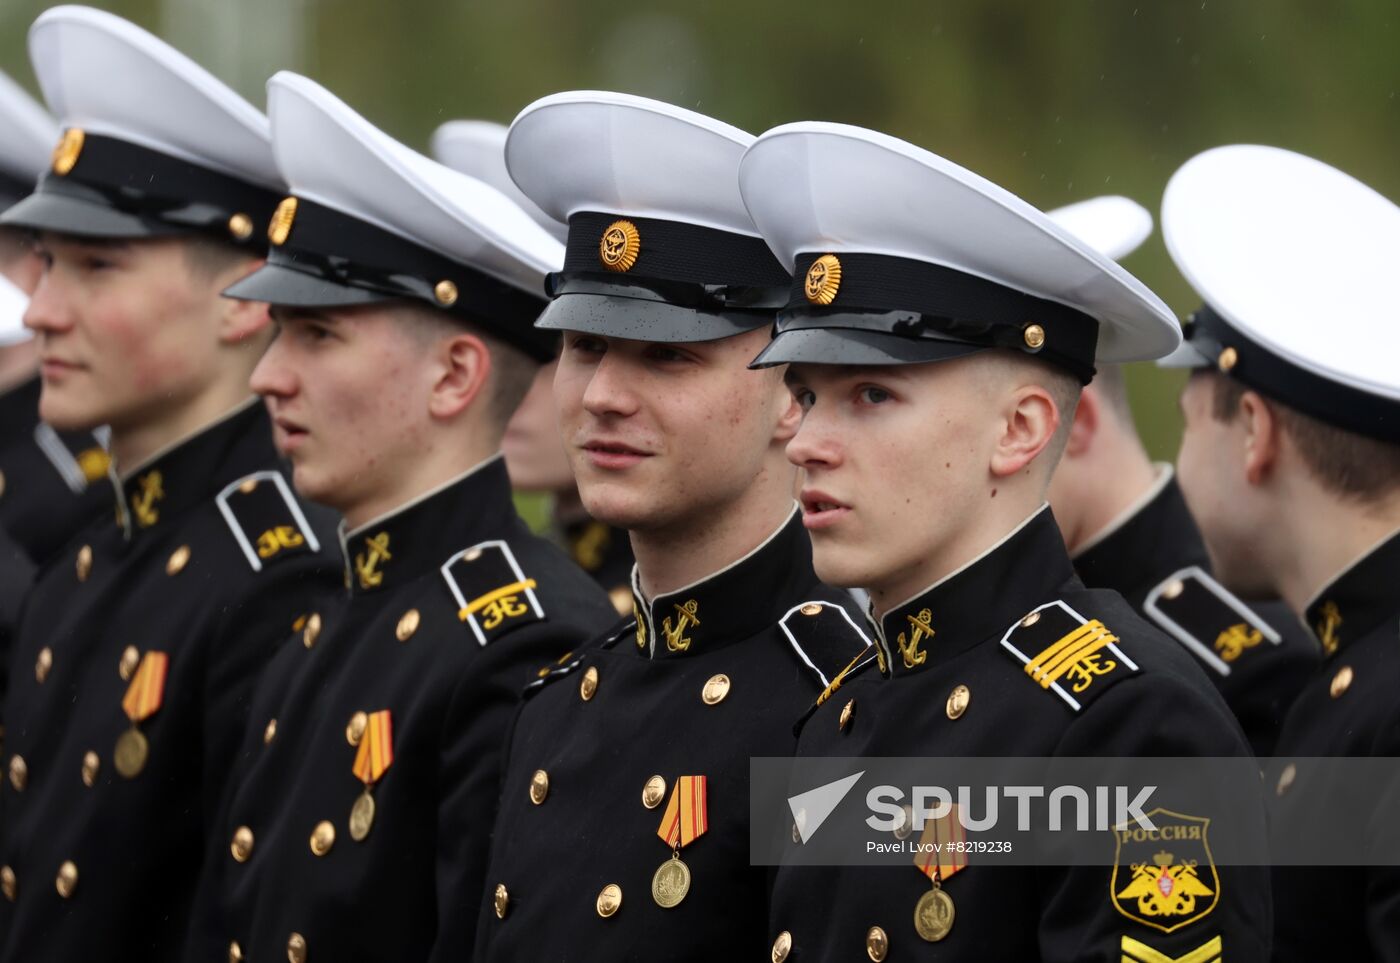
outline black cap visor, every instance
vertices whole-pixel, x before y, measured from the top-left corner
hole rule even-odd
[[[556,296],[536,322],[537,329],[572,331],[622,339],[663,343],[695,343],[719,340],[765,327],[773,322],[774,310],[770,308],[758,310],[702,307],[697,304],[676,304],[658,291],[642,286],[590,280],[572,279],[553,283]]]
[[[824,318],[822,326],[786,325],[750,364],[750,368],[763,368],[786,364],[824,364],[866,366],[916,364],[950,360],[987,350],[986,346],[926,338],[917,340],[898,334],[861,327],[838,327],[829,323],[840,319]]]
[[[131,239],[176,236],[190,233],[189,229],[161,221],[153,217],[114,208],[101,193],[73,182],[60,187],[48,186],[26,197],[0,214],[0,225],[36,231],[48,231],[81,237],[108,239]]]
[[[264,302],[274,305],[292,307],[325,308],[359,305],[407,299],[407,295],[385,293],[367,288],[340,284],[279,264],[267,263],[256,271],[235,283],[223,292],[223,296],[237,300]]]

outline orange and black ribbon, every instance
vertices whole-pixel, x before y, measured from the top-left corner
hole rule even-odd
[[[134,725],[153,715],[161,707],[169,663],[169,655],[162,652],[148,651],[143,657],[130,683],[122,702],[123,710]]]
[[[658,836],[670,847],[677,851],[692,842],[708,830],[706,790],[708,778],[702,776],[681,776],[677,780],[657,831]]]
[[[352,771],[368,788],[378,782],[393,762],[392,728],[391,713],[388,709],[375,712],[369,715],[363,735],[359,744]]]

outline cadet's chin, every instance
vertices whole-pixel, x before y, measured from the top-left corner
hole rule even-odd
[[[45,383],[40,396],[39,417],[57,431],[79,431],[95,429],[112,421],[113,412],[68,384],[61,388]]]
[[[813,546],[813,567],[816,574],[821,581],[830,586],[840,588],[862,588],[870,583],[871,573],[868,568],[861,565],[853,552],[840,546],[833,540],[814,538],[812,542]]]
[[[635,486],[615,480],[580,480],[578,488],[581,503],[591,518],[614,527],[629,530],[650,528],[657,524],[661,513],[645,492],[636,491]]]

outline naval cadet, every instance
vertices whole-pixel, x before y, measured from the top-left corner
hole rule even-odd
[[[877,634],[873,653],[830,685],[801,727],[798,756],[1249,756],[1247,745],[1223,702],[1188,655],[1149,627],[1119,595],[1079,584],[1044,496],[1079,392],[1097,363],[1144,359],[1168,353],[1181,339],[1171,312],[1137,280],[1024,201],[952,162],[886,135],[842,125],[802,122],[760,136],[741,162],[740,185],[748,210],[782,263],[795,267],[792,295],[756,365],[789,364],[787,378],[806,413],[787,455],[807,474],[801,497],[818,575],[834,584],[867,587]],[[914,860],[906,867],[780,867],[775,883],[769,935],[771,960],[944,960],[1143,961],[1265,958],[1270,928],[1267,870],[1215,867],[1208,845],[1183,843],[1139,857],[1120,847],[1117,866],[979,867],[976,857]],[[1262,816],[1262,799],[1238,801]]]
[[[278,446],[291,460],[297,492],[344,514],[345,588],[312,608],[300,632],[282,644],[259,684],[198,900],[189,960],[457,961],[469,957],[498,788],[500,751],[521,690],[539,665],[556,661],[617,620],[605,594],[554,547],[531,533],[515,512],[500,445],[504,427],[542,362],[553,357],[556,334],[532,327],[543,306],[543,275],[562,261],[563,247],[490,186],[445,168],[395,142],[307,77],[282,72],[268,83],[274,152],[291,192],[274,219],[268,265],[227,291],[230,297],[270,302],[281,332],[253,374],[252,385],[269,402]]]
[[[552,536],[567,548],[571,558],[604,588],[620,614],[631,613],[630,577],[634,560],[626,531],[591,518],[583,507],[563,443],[560,439],[552,391],[556,365],[553,360],[539,370],[529,391],[509,423],[501,445],[515,492],[548,496]],[[529,213],[536,222],[564,242],[568,226],[549,217],[517,187],[505,166],[504,150],[508,127],[486,121],[453,120],[442,125],[432,134],[432,153],[443,163],[496,187]]]
[[[634,617],[569,658],[541,669],[516,720],[507,756],[476,951],[477,960],[731,960],[763,954],[769,871],[749,861],[749,756],[787,755],[793,747],[792,722],[839,670],[867,644],[841,603],[849,597],[820,584],[811,570],[809,544],[793,499],[794,471],[782,454],[800,415],[778,372],[747,371],[790,280],[755,232],[737,191],[738,161],[753,137],[716,120],[659,102],[609,92],[554,94],[526,108],[511,127],[506,160],[516,183],[547,213],[570,224],[564,268],[549,279],[554,299],[538,324],[564,333],[553,396],[584,506],[595,519],[629,530],[637,561],[632,580]],[[811,626],[800,645],[793,628],[799,622]]]
[[[43,567],[25,604],[13,645],[0,821],[0,960],[180,960],[199,863],[240,737],[253,679],[315,585],[338,578],[333,530],[296,499],[276,457],[267,414],[248,389],[248,378],[271,333],[266,306],[224,300],[219,292],[259,264],[280,188],[264,115],[190,60],[125,20],[89,8],[65,6],[44,12],[30,30],[30,52],[45,98],[65,128],[49,169],[34,193],[0,217],[0,223],[35,230],[44,269],[26,316],[44,355],[40,414],[58,429],[110,426],[117,512],[90,520]]]
[[[1297,618],[1276,600],[1244,602],[1213,578],[1202,536],[1187,507],[1171,464],[1151,462],[1135,426],[1122,366],[1102,363],[1076,405],[1063,456],[1053,476],[1048,496],[1078,575],[1087,587],[1112,589],[1199,661],[1238,719],[1257,757],[1270,756],[1285,710],[1319,660],[1319,648]],[[1127,198],[1104,197],[1048,212],[1050,217],[1108,257],[1121,261],[1152,232],[1151,214]]]
[[[1274,594],[1311,628],[1323,658],[1286,713],[1266,780],[1276,826],[1332,819],[1357,791],[1319,776],[1312,756],[1400,757],[1400,652],[1396,642],[1400,622],[1400,371],[1400,329],[1393,321],[1399,285],[1393,266],[1400,257],[1400,208],[1357,180],[1312,158],[1272,147],[1239,145],[1217,148],[1195,157],[1173,176],[1163,200],[1162,229],[1175,264],[1205,304],[1193,315],[1179,359],[1195,368],[1180,398],[1186,425],[1178,463],[1183,487],[1221,581],[1240,594]],[[1292,866],[1274,870],[1276,960],[1400,960],[1400,870],[1393,866],[1331,868]],[[1371,823],[1354,826],[1358,853],[1395,817],[1373,788]]]

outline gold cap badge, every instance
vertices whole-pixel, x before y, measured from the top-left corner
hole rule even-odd
[[[457,286],[453,281],[445,279],[437,283],[434,288],[434,297],[442,307],[450,307],[458,300],[459,292]]]
[[[599,257],[606,269],[617,272],[626,272],[634,266],[640,251],[640,235],[635,225],[626,219],[613,222],[604,232],[599,243]]]
[[[281,245],[287,240],[294,222],[298,205],[297,197],[288,196],[281,201],[275,211],[268,228],[268,239],[274,245]]]
[[[833,302],[839,290],[842,274],[841,262],[835,255],[825,254],[816,259],[809,268],[806,274],[804,286],[805,297],[814,304],[828,305]]]
[[[64,132],[52,155],[52,168],[54,173],[60,176],[65,176],[73,170],[81,154],[85,140],[85,132],[79,128],[68,128]]]

